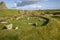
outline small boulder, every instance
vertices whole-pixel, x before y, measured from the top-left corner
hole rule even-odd
[[[16,31],[18,29],[18,25],[15,29]]]
[[[13,25],[14,24],[8,24],[10,25],[6,25],[7,30],[8,29],[12,29]]]
[[[29,20],[31,18],[29,17],[26,19]]]
[[[28,23],[30,25],[34,23]]]
[[[16,20],[22,19],[21,18],[21,17],[17,17]]]
[[[7,22],[0,22],[3,24],[9,23]]]

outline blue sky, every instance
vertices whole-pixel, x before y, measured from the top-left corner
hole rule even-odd
[[[15,5],[14,3],[17,2],[21,2],[19,3],[15,4],[20,6],[15,9],[29,10],[33,10],[46,9],[60,9],[60,0],[32,0],[34,1],[30,0],[29,1],[25,0],[21,1],[23,0],[4,0],[6,4],[6,6],[10,9],[14,9]],[[0,0],[1,1],[3,0]]]

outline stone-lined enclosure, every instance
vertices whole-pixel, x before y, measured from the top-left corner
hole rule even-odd
[[[26,24],[26,25],[30,25],[35,27],[38,27],[38,26],[46,26],[49,23],[49,19],[41,16],[31,16],[31,17],[16,17],[16,18],[12,18],[12,20],[11,20],[11,17],[9,21],[2,21],[0,23],[4,25],[5,24],[5,26],[3,27],[3,29],[19,29],[20,24],[19,23],[22,21],[22,22],[25,22],[25,24],[24,23],[20,23],[23,24],[21,26]],[[12,21],[15,21],[15,22],[17,25],[14,27],[14,23],[8,23]],[[20,21],[18,22],[18,21]],[[19,24],[19,26],[18,25]],[[18,23],[18,24],[17,23]]]

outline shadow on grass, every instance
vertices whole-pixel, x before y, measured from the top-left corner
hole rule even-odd
[[[39,16],[33,16],[36,17],[41,18],[45,20],[43,24],[40,26],[45,26],[49,23],[49,19],[45,17]]]
[[[44,22],[41,26],[45,26],[49,23],[49,19],[44,17],[40,17],[46,20]]]
[[[52,16],[52,18],[59,18],[60,20],[60,16]]]

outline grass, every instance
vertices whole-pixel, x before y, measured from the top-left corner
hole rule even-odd
[[[43,13],[47,11],[48,11],[50,12],[48,13],[53,12],[57,10],[40,10],[36,11],[38,10],[34,11],[21,11],[23,10],[19,11],[19,10],[17,11],[18,10],[9,10],[5,9],[7,10],[0,10],[0,18],[4,18],[1,20],[6,21],[9,23],[3,24],[2,24],[0,20],[0,40],[60,40],[60,21],[58,20],[60,20],[59,16],[57,14],[58,17],[57,17],[53,15],[51,16],[50,14],[46,14],[42,15],[41,13]],[[9,24],[13,24],[13,29],[9,30],[7,29],[3,29],[4,26]],[[45,23],[46,25],[45,21],[47,20],[45,18],[49,19],[49,22],[46,24],[48,25],[40,26]],[[34,25],[28,24],[29,23],[35,23],[39,24],[35,27]],[[23,18],[19,19],[20,20],[16,20],[17,17],[21,17],[23,14]],[[18,25],[19,29],[17,30],[15,30],[15,26],[16,28]],[[28,21],[27,18],[30,17],[30,18]],[[18,11],[20,12],[18,14]],[[13,20],[10,19],[13,18]],[[59,11],[59,10],[58,9],[58,11]],[[31,19],[31,17],[32,17],[32,18]]]

